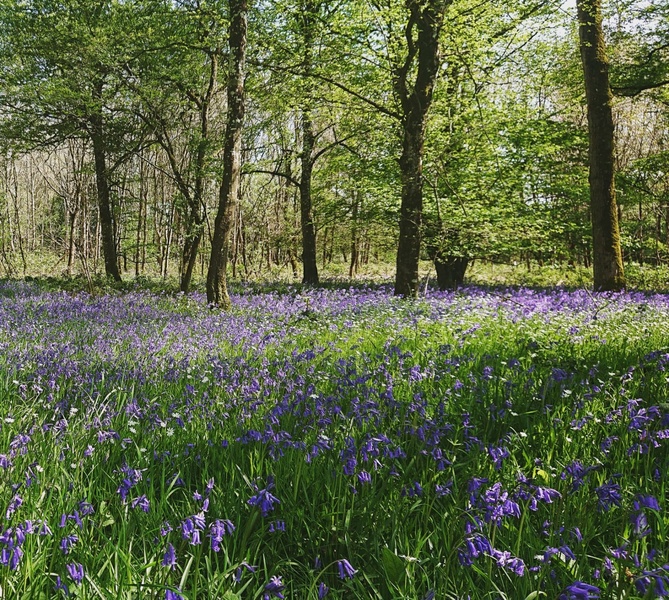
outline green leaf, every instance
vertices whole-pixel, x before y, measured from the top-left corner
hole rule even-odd
[[[405,565],[402,559],[386,547],[382,548],[382,562],[388,578],[392,583],[399,584],[405,576]]]

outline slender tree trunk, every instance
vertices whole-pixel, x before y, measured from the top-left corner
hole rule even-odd
[[[76,248],[75,243],[76,225],[78,210],[73,210],[68,213],[69,226],[68,239],[67,265],[66,272],[69,278],[73,275],[73,271],[75,259],[75,250]]]
[[[593,234],[593,269],[595,290],[619,290],[625,285],[614,180],[614,127],[612,113],[612,96],[609,83],[608,63],[602,25],[601,0],[577,0],[577,10],[579,25],[580,48],[585,84],[589,132],[590,200]]]
[[[122,281],[119,269],[115,244],[113,216],[111,206],[111,199],[106,160],[106,145],[104,139],[103,119],[101,110],[98,106],[89,117],[90,135],[93,147],[100,227],[102,240],[102,250],[105,267],[105,274],[117,281]],[[93,96],[94,102],[99,103],[101,99],[103,87],[103,81],[97,81],[94,87]]]
[[[351,220],[352,218],[351,241],[350,249],[351,251],[351,258],[349,266],[349,277],[351,280],[357,272],[359,265],[358,217],[359,203],[359,192],[354,190],[353,198],[353,202]]]
[[[189,292],[197,257],[198,251],[202,236],[203,217],[199,205],[192,204],[191,208],[191,212],[188,219],[187,230],[182,251],[180,274],[180,290],[185,293]]]
[[[418,294],[423,196],[422,162],[423,158],[425,127],[440,64],[439,53],[439,35],[449,0],[428,0],[424,3],[417,0],[406,0],[410,15],[405,34],[408,44],[404,63],[398,67],[395,76],[395,89],[401,102],[403,143],[400,164],[402,192],[399,228],[399,240],[396,263],[395,296],[414,297]],[[412,85],[408,80],[415,69],[416,75]]]
[[[228,292],[226,273],[230,233],[234,223],[235,209],[238,199],[241,177],[241,164],[242,130],[245,111],[244,77],[245,71],[248,0],[229,0],[230,18],[230,32],[229,39],[230,55],[228,87],[228,112],[223,155],[223,175],[219,193],[219,200],[212,242],[211,256],[207,276],[207,298],[209,303],[226,309],[231,305]]]

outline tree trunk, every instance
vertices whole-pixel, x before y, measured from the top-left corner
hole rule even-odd
[[[311,187],[312,175],[314,162],[313,155],[315,140],[311,118],[308,110],[304,110],[302,114],[302,133],[303,139],[301,161],[301,171],[299,191],[300,197],[300,213],[302,241],[303,276],[302,283],[310,285],[319,285],[319,278],[317,265],[316,242],[316,235],[313,217]]]
[[[351,220],[352,220],[351,239],[350,249],[351,253],[351,258],[349,266],[349,279],[352,279],[357,272],[359,267],[358,228],[359,193],[360,192],[354,191],[353,196],[353,200]]]
[[[425,122],[421,115],[411,124],[405,123],[403,150],[400,160],[402,187],[399,240],[396,264],[395,295],[414,297],[418,294],[419,280],[419,264],[421,244],[421,231],[423,202],[422,187],[422,160]]]
[[[577,0],[577,10],[579,26],[580,49],[584,76],[587,106],[589,137],[589,177],[593,238],[593,269],[595,290],[619,290],[625,286],[614,180],[614,127],[612,113],[612,96],[609,83],[608,63],[602,25],[601,0]]]
[[[407,53],[403,64],[399,66],[395,74],[395,89],[401,102],[403,143],[400,164],[402,192],[399,228],[399,242],[396,261],[395,296],[417,297],[419,284],[419,265],[421,245],[421,227],[423,204],[422,181],[422,166],[425,130],[428,112],[432,101],[433,90],[440,66],[439,51],[439,36],[445,12],[450,0],[428,0],[424,3],[417,0],[407,0],[406,4],[411,14],[405,32],[407,43]],[[415,69],[416,74],[413,84],[409,84],[408,79]]]
[[[76,244],[75,243],[76,225],[78,210],[74,210],[68,213],[69,226],[68,229],[68,245],[67,262],[66,273],[68,277],[72,277],[74,268]]]
[[[203,217],[199,206],[193,203],[191,207],[191,212],[188,219],[187,230],[182,251],[182,255],[180,271],[180,290],[185,293],[189,291],[196,262],[198,251],[202,236]]]
[[[114,226],[109,183],[106,161],[106,145],[104,139],[103,120],[101,108],[99,105],[89,117],[90,135],[93,147],[100,227],[102,240],[102,251],[104,260],[106,276],[120,282],[122,279],[119,270],[114,233]],[[103,87],[103,81],[95,82],[93,93],[93,99],[95,103],[100,103]]]
[[[445,256],[437,253],[433,259],[437,275],[437,281],[439,289],[443,291],[456,288],[463,283],[466,270],[468,265],[469,259],[465,257]]]
[[[228,292],[226,273],[230,232],[234,224],[234,210],[238,199],[241,177],[241,157],[242,131],[245,108],[244,81],[246,49],[247,15],[247,0],[229,0],[230,16],[230,33],[229,37],[230,55],[230,70],[228,84],[228,108],[227,123],[224,142],[223,165],[223,175],[219,193],[219,203],[214,228],[210,261],[207,276],[207,298],[209,303],[228,310],[231,304]]]

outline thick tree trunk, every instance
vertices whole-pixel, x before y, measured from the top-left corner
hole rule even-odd
[[[300,197],[300,215],[302,238],[303,283],[309,285],[319,285],[319,278],[317,264],[316,241],[316,235],[313,217],[311,187],[312,175],[314,162],[313,153],[315,139],[309,111],[304,110],[302,116],[302,130],[303,142],[301,160],[301,171],[299,191]]]
[[[231,229],[234,225],[234,212],[238,199],[241,177],[241,138],[245,108],[244,82],[246,50],[247,17],[248,9],[246,0],[229,0],[230,16],[230,70],[228,84],[228,114],[224,145],[222,182],[220,187],[218,209],[215,221],[210,262],[207,277],[207,298],[209,303],[228,310],[231,304],[227,287],[226,271],[228,259],[228,249]]]
[[[618,290],[625,286],[614,180],[614,128],[611,105],[612,97],[609,82],[608,63],[602,25],[601,0],[577,0],[580,46],[586,93],[589,134],[589,176],[593,239],[593,269],[595,290]]]
[[[400,163],[402,193],[399,228],[399,242],[396,262],[395,295],[410,297],[417,297],[419,284],[419,265],[421,245],[421,226],[423,205],[422,180],[422,167],[424,139],[427,116],[432,100],[434,86],[439,70],[439,35],[449,0],[428,0],[424,3],[417,0],[406,0],[410,15],[405,34],[408,44],[404,63],[398,67],[395,76],[395,90],[400,98],[402,110],[403,148]],[[415,70],[416,74],[413,84],[409,84],[408,79]]]
[[[99,216],[99,223],[101,231],[102,247],[106,275],[117,281],[122,280],[119,270],[114,232],[114,226],[109,183],[106,161],[106,145],[104,139],[103,119],[101,111],[96,110],[89,116],[90,134],[93,147]],[[100,102],[104,83],[100,81],[94,85],[93,98],[95,102]]]
[[[468,265],[469,259],[465,257],[443,256],[438,254],[433,259],[437,275],[437,281],[439,289],[443,291],[456,288],[463,283],[466,270]]]
[[[403,151],[400,161],[400,166],[402,182],[402,192],[399,239],[396,264],[395,294],[407,297],[414,297],[418,294],[419,280],[419,264],[421,244],[421,232],[423,201],[422,186],[422,164],[424,129],[424,115],[418,115],[417,122],[405,124]]]

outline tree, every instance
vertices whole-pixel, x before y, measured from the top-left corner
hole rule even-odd
[[[404,29],[406,44],[404,59],[397,67],[394,73],[394,89],[400,101],[401,113],[400,121],[402,129],[402,151],[399,162],[401,174],[402,188],[399,229],[399,240],[396,263],[394,294],[409,297],[416,296],[418,292],[419,264],[421,244],[421,231],[423,204],[423,156],[427,118],[440,65],[439,54],[439,37],[449,0],[429,0],[422,2],[415,0],[406,0],[408,19]]]
[[[244,87],[248,9],[246,0],[229,0],[230,20],[229,45],[229,68],[227,88],[228,98],[228,111],[223,153],[223,173],[219,193],[219,199],[213,234],[211,254],[207,276],[207,299],[209,303],[225,309],[229,308],[231,303],[228,292],[226,274],[230,234],[233,224],[235,208],[238,200],[241,176],[242,129],[245,111],[245,94]]]
[[[6,114],[12,118],[6,122],[6,135],[12,136],[28,148],[47,144],[56,145],[67,139],[86,136],[92,143],[100,227],[106,275],[119,282],[121,278],[117,256],[117,224],[115,220],[111,183],[111,175],[121,155],[125,155],[126,136],[133,132],[136,140],[137,123],[123,121],[123,100],[117,93],[116,78],[122,58],[123,19],[119,5],[108,0],[89,2],[74,0],[36,2],[32,0],[21,3],[5,1],[0,4],[0,19],[3,31],[1,84],[2,94],[0,101]],[[110,163],[110,155],[117,150],[117,160]]]
[[[212,182],[211,163],[216,152],[220,147],[216,142],[216,118],[220,63],[223,58],[223,18],[220,4],[185,1],[175,4],[161,0],[145,0],[136,14],[143,16],[138,27],[149,25],[149,32],[139,39],[133,58],[124,65],[124,84],[138,99],[138,114],[166,155],[171,176],[179,192],[178,208],[183,230],[183,241],[179,271],[180,291],[189,292],[199,249],[204,235],[207,204],[206,196]]]
[[[614,171],[614,126],[612,112],[612,96],[609,83],[608,61],[602,26],[601,0],[577,0],[577,9],[581,58],[584,76],[587,107],[589,139],[589,178],[593,241],[593,264],[594,286],[596,290],[618,290],[625,286],[615,190]]]

